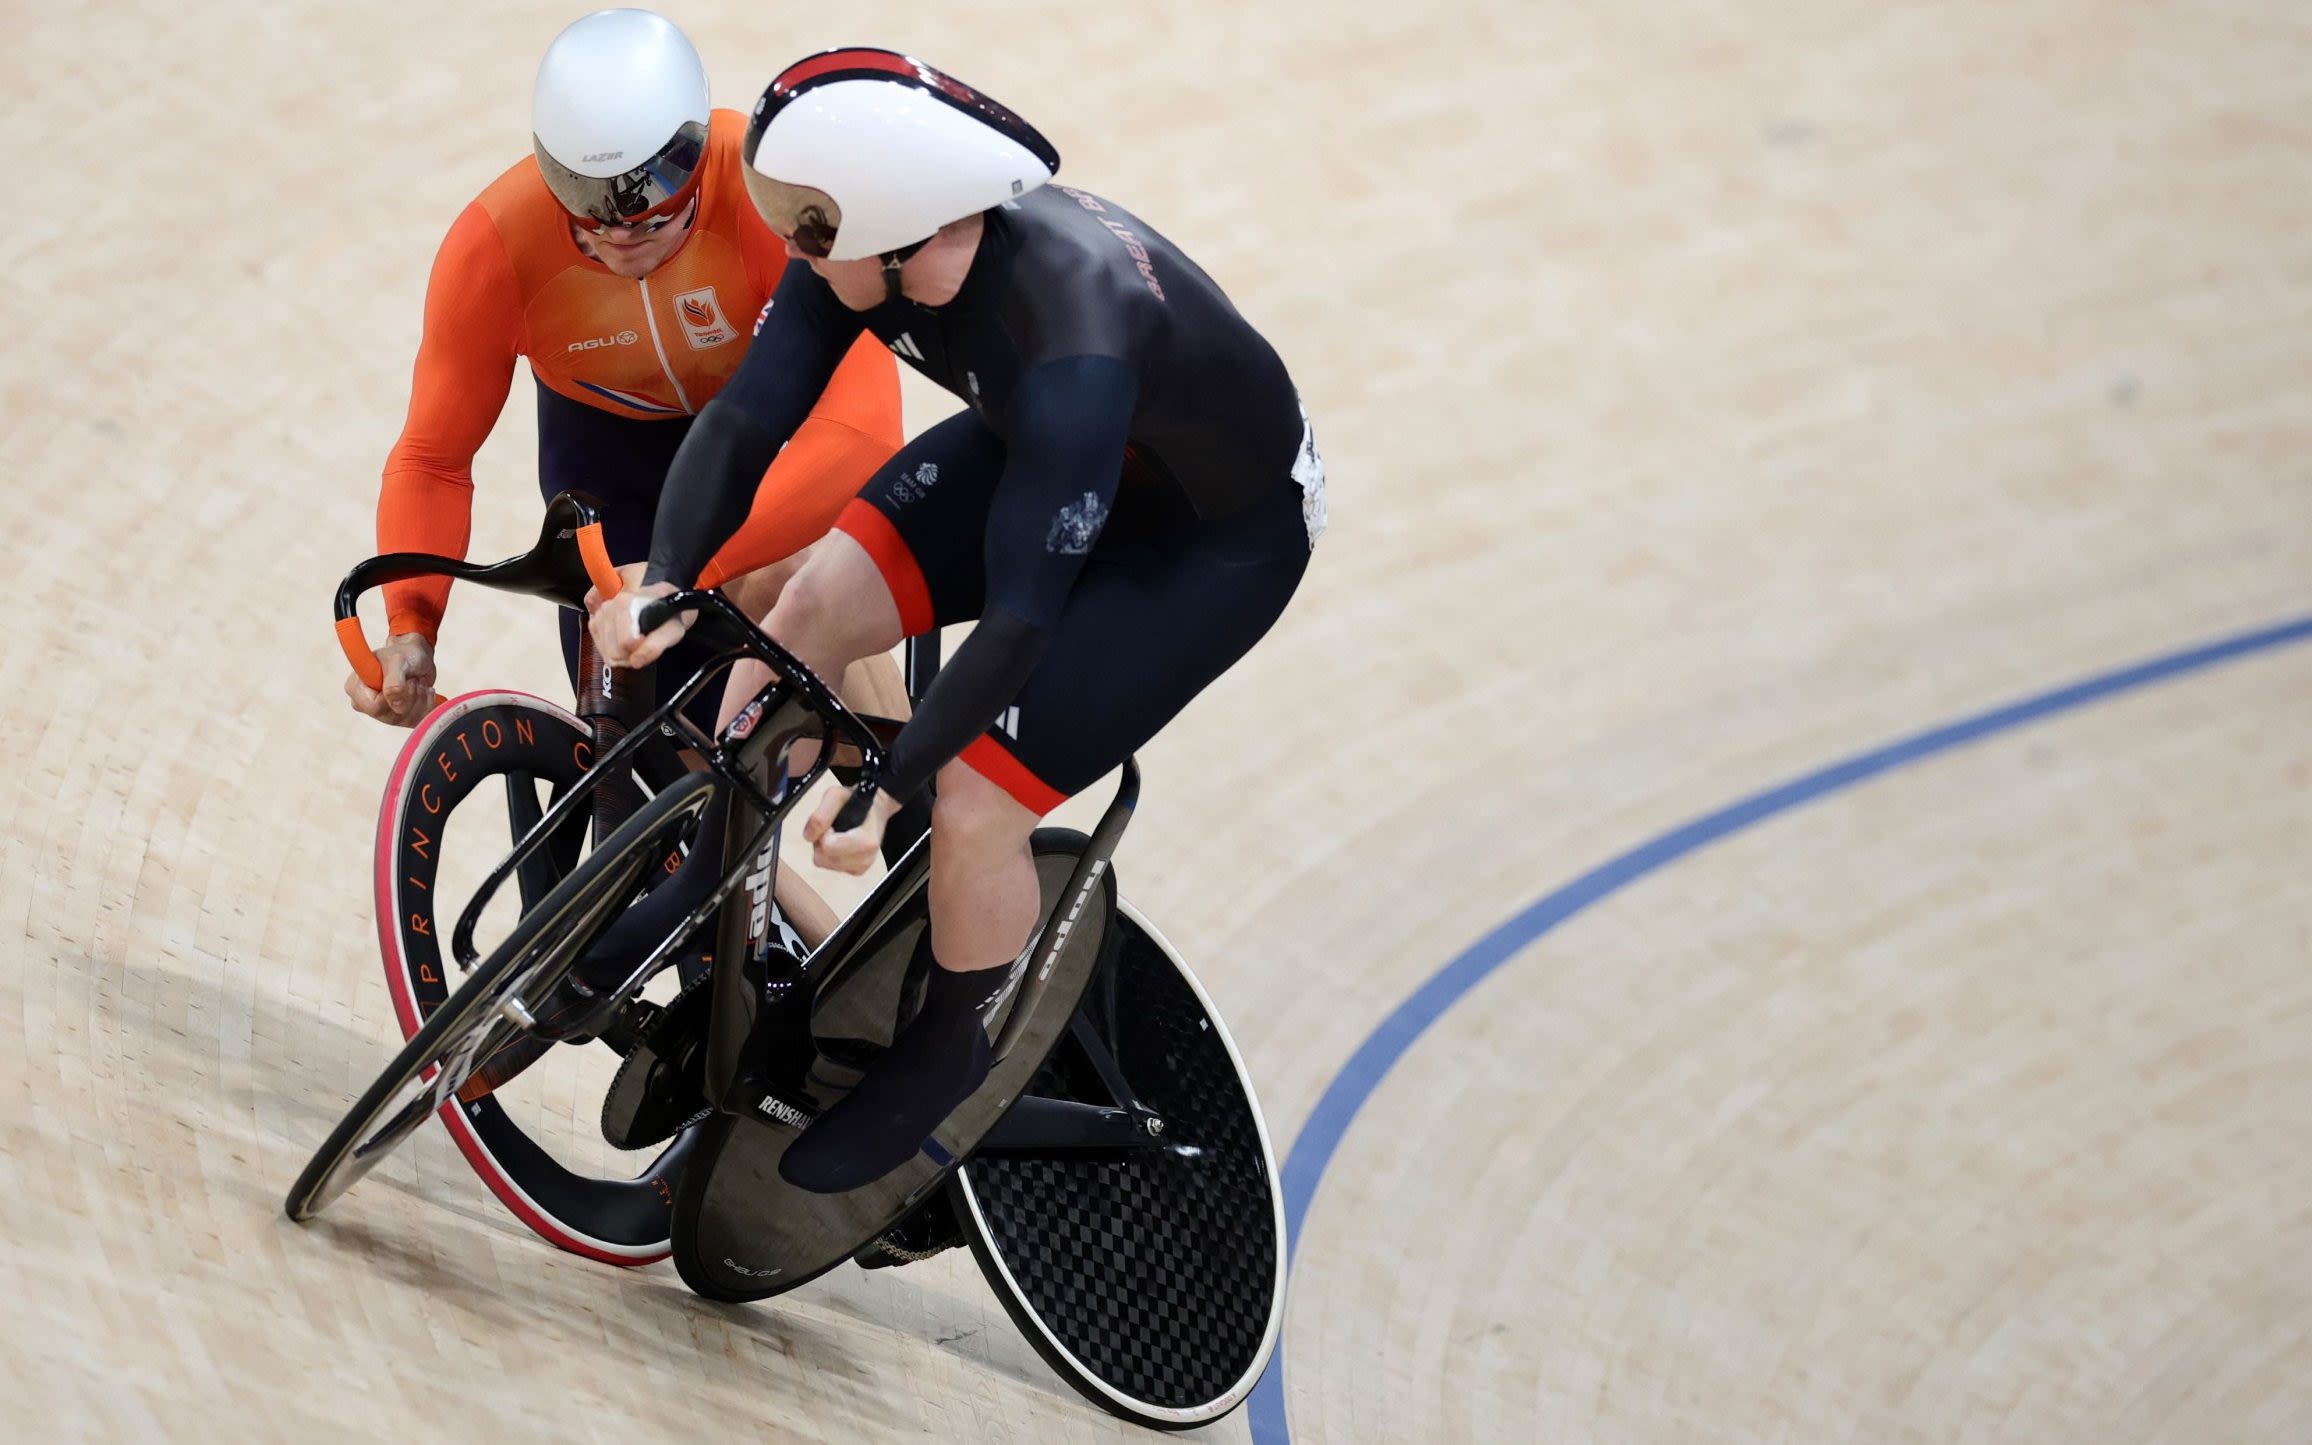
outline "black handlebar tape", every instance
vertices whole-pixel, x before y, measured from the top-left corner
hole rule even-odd
[[[664,599],[654,598],[645,601],[636,613],[637,630],[642,636],[647,636],[672,619],[675,615]]]
[[[870,778],[860,781],[834,819],[834,831],[847,832],[860,827],[866,819],[878,790],[876,780]]]

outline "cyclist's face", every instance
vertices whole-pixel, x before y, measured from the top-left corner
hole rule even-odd
[[[686,241],[695,222],[697,203],[695,199],[678,220],[653,230],[615,226],[593,231],[573,224],[572,231],[581,249],[615,275],[633,280],[645,277],[672,258]]]
[[[825,281],[844,305],[853,310],[868,310],[882,303],[885,297],[881,260],[873,258],[838,261],[819,258],[798,247],[792,235],[781,235],[788,257],[792,260],[803,260]]]

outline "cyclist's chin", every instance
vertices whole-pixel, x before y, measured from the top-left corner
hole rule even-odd
[[[658,238],[631,247],[623,247],[597,240],[594,245],[596,259],[613,274],[626,279],[640,279],[648,276],[670,257],[674,248]]]
[[[807,260],[811,268],[834,292],[841,303],[855,311],[869,310],[884,303],[887,294],[880,260],[873,258],[839,261],[812,258]]]

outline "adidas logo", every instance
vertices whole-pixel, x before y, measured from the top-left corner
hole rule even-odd
[[[888,343],[890,349],[900,356],[917,361],[924,361],[924,355],[908,333],[903,332],[897,339]]]

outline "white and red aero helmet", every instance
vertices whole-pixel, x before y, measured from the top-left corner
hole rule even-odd
[[[890,256],[930,239],[940,228],[1044,185],[1057,173],[1060,156],[1038,131],[996,101],[916,59],[886,50],[858,47],[827,51],[793,64],[772,81],[755,107],[743,150],[743,174],[757,208],[771,227],[807,254],[836,261]]]
[[[696,51],[680,30],[665,18],[643,9],[600,10],[574,21],[555,38],[539,66],[534,94],[533,133],[538,166],[558,202],[575,218],[597,224],[639,224],[675,213],[691,199],[700,178],[710,119],[708,80]]]

